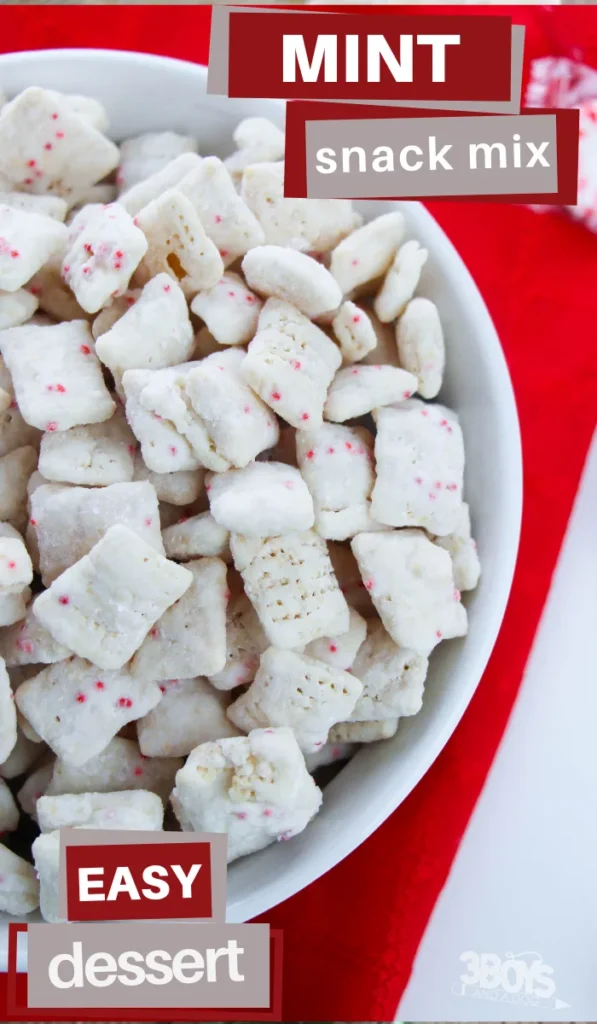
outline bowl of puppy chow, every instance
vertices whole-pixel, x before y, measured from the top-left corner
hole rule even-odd
[[[246,920],[304,887],[364,841],[410,792],[445,745],[474,693],[496,638],[510,589],[520,526],[521,472],[518,424],[508,371],[491,318],[465,265],[434,219],[420,204],[284,198],[284,104],[206,95],[206,68],[148,55],[75,50],[7,54],[0,62],[0,446],[0,912],[58,921],[59,831],[62,827],[228,833],[228,919]]]

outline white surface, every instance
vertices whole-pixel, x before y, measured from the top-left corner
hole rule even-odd
[[[406,213],[411,232],[430,252],[423,289],[438,303],[449,351],[446,379],[440,398],[457,409],[463,427],[468,461],[466,488],[483,567],[482,584],[467,601],[470,613],[470,638],[440,645],[429,677],[424,709],[417,717],[404,720],[395,739],[363,749],[327,789],[323,810],[300,837],[233,864],[228,876],[228,920],[248,920],[293,894],[333,866],[362,842],[405,798],[444,746],[467,706],[485,666],[500,625],[509,590],[518,542],[521,502],[521,474],[518,426],[509,377],[495,330],[475,284],[445,234],[419,203],[408,203]],[[147,55],[91,50],[70,50],[10,54],[0,57],[0,80],[9,96],[32,84],[94,96],[108,106],[114,138],[167,128],[198,136],[202,153],[227,153],[235,124],[248,113],[266,115],[282,123],[283,105],[275,101],[251,101],[205,96],[206,70],[199,66]],[[391,208],[391,204],[371,202],[357,205],[369,217]]]
[[[597,622],[597,439],[596,435],[545,612],[511,722],[415,961],[413,975],[398,1010],[401,1021],[450,1021],[597,1020],[597,888],[595,881],[597,866],[597,675],[595,653]],[[468,970],[458,957],[468,951],[497,953],[504,961],[507,952],[536,951],[553,970],[554,997],[527,1005],[505,1001],[503,988],[493,990],[500,1003],[458,994],[460,975]],[[570,1005],[555,1010],[555,998]]]

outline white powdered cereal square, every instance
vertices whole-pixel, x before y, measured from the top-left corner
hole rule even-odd
[[[98,755],[125,725],[151,711],[160,701],[161,693],[156,683],[136,679],[126,671],[99,671],[97,667],[79,658],[73,657],[50,666],[20,685],[16,695],[17,706],[38,734],[63,761],[75,767]]]
[[[270,643],[285,649],[303,646],[319,637],[341,634],[349,629],[349,610],[333,572],[325,541],[313,530],[281,537],[249,538],[236,534],[231,535],[231,546],[235,567],[242,575],[247,595],[253,604]]]
[[[66,431],[46,433],[42,436],[39,460],[39,470],[47,481],[82,485],[88,487],[104,487],[112,484],[130,482],[133,478],[135,439],[122,411],[118,409],[110,419],[98,424],[76,426]]]
[[[126,417],[130,427],[140,444],[144,464],[154,473],[164,473],[197,469],[200,463],[187,439],[183,437],[171,422],[158,413],[143,407],[140,400],[145,387],[153,380],[154,371],[141,369],[142,370],[128,370],[123,374],[122,385],[126,400]]]
[[[39,551],[41,579],[47,587],[62,573],[89,552],[112,525],[119,524],[128,528],[159,553],[163,554],[158,504],[154,488],[147,481],[111,485],[96,489],[49,484],[38,487],[31,498],[31,515],[34,520]]]
[[[231,348],[202,360],[185,378],[186,394],[197,416],[203,424],[212,442],[212,448],[219,458],[229,464],[218,467],[212,463],[208,468],[220,473],[231,466],[242,468],[255,459],[259,453],[277,443],[279,435],[279,428],[275,417],[248,385],[243,371],[246,358],[244,351],[237,348]],[[205,455],[201,460],[208,465]]]
[[[321,806],[322,794],[307,771],[302,753],[290,729],[254,730],[249,737],[236,737],[201,745],[192,752],[185,765],[177,774],[172,800],[173,807],[184,831],[213,832],[226,832],[228,836],[228,862],[263,848],[276,840],[287,840],[302,831]]]
[[[250,165],[262,162],[277,161],[283,159],[285,147],[285,136],[283,131],[269,119],[261,117],[248,117],[239,122],[232,136],[238,149],[225,159],[224,163],[234,180],[240,180],[244,169]]]
[[[181,566],[167,560],[126,526],[113,525],[91,551],[57,578],[48,589],[37,598],[33,606],[34,614],[58,641],[68,646],[78,655],[105,669],[120,669],[141,645],[146,635],[168,607],[180,598],[192,583],[193,575]]]
[[[0,458],[0,520],[10,523],[21,529],[26,521],[27,509],[27,484],[37,465],[37,454],[34,448],[30,446],[16,448]]]
[[[171,160],[161,168],[120,194],[117,201],[133,216],[166,191],[175,187],[192,169],[201,164],[202,159],[196,152],[183,153]]]
[[[352,363],[359,361],[377,347],[377,336],[371,320],[365,311],[354,303],[347,301],[342,304],[338,313],[332,321],[333,330],[339,344],[345,362]]]
[[[292,532],[308,530],[314,525],[313,501],[306,484],[298,470],[284,464],[275,462],[254,462],[245,468],[211,475],[207,483],[210,509],[215,520],[228,530],[250,536],[281,536]]]
[[[197,212],[207,235],[218,249],[223,262],[227,266],[256,246],[263,245],[264,233],[256,218],[237,192],[225,166],[216,156],[209,156],[196,166],[183,178],[178,187],[190,201]]]
[[[24,289],[19,289],[15,291],[0,291],[0,330],[5,330],[13,327],[22,325],[32,317],[38,306],[38,299],[34,294]]]
[[[7,206],[27,212],[31,212],[51,218],[62,223],[65,221],[69,203],[58,197],[50,195],[39,195],[22,192],[0,192],[0,206]]]
[[[185,297],[180,287],[168,274],[160,273],[146,284],[139,297],[115,323],[98,338],[96,349],[99,359],[116,374],[121,375],[126,369],[157,369],[182,363],[191,357],[194,346],[194,337]]]
[[[226,615],[227,591],[225,562],[217,558],[203,558],[186,563],[186,569],[192,576],[192,582],[177,602],[170,607],[151,629],[132,661],[130,668],[133,675],[140,680],[175,678],[191,678],[220,671],[224,666],[226,659]]]
[[[352,667],[352,673],[363,683],[363,692],[350,716],[350,721],[390,720],[416,714],[421,708],[428,663],[427,657],[397,646],[385,630],[381,621],[371,622],[365,641],[359,651]]]
[[[362,691],[362,684],[350,674],[297,652],[271,647],[261,655],[259,668],[252,684],[228,709],[228,716],[237,726],[247,732],[255,728],[270,726],[291,728],[303,753],[313,752],[325,744],[331,726],[349,717]]]
[[[17,741],[17,727],[16,708],[14,702],[14,696],[5,664],[4,659],[0,658],[0,765],[6,761],[13,750]]]
[[[140,789],[108,793],[97,793],[65,794],[57,796],[41,796],[37,802],[37,813],[40,827],[43,833],[63,828],[90,827],[105,829],[139,830],[144,831],[161,831],[163,826],[164,807],[158,796],[154,793]]]
[[[454,584],[451,559],[448,553],[431,542],[422,530],[405,529],[398,531],[379,533],[363,533],[353,539],[352,547],[367,589],[387,631],[397,645],[426,657],[441,640],[465,635],[467,631],[467,615]]]
[[[146,758],[141,754],[138,744],[132,740],[115,737],[103,751],[77,768],[70,767],[60,759],[56,759],[51,780],[46,790],[46,796],[86,793],[109,793],[131,790],[146,790],[157,794],[166,805],[174,786],[176,772],[183,766],[182,758]]]
[[[249,286],[261,295],[280,299],[293,305],[308,317],[314,317],[335,309],[341,304],[342,294],[340,287],[327,269],[315,259],[294,249],[271,245],[261,245],[247,253],[243,260],[242,269]]]
[[[73,321],[45,327],[27,325],[10,329],[0,333],[0,349],[12,376],[19,409],[26,422],[42,430],[52,432],[66,430],[75,425],[102,422],[110,418],[115,410],[115,405],[105,385],[100,364],[96,356],[89,326],[86,321]]]
[[[226,664],[221,671],[209,676],[210,683],[219,690],[229,690],[252,681],[258,668],[260,656],[268,647],[269,643],[254,608],[245,594],[241,593],[229,601],[227,609],[226,628]]]
[[[343,422],[366,414],[377,408],[408,399],[414,394],[417,386],[417,380],[412,374],[393,366],[381,365],[362,365],[343,368],[337,373],[330,387],[324,409],[325,419],[335,422]]]
[[[4,535],[5,529],[0,534],[0,595],[4,596],[13,593],[19,593],[33,580],[33,570],[30,558],[24,543],[20,535],[13,537]],[[5,525],[0,523],[0,527]]]
[[[297,458],[301,472],[313,497],[315,509],[315,523],[317,531],[327,539],[342,540],[369,529],[373,529],[370,511],[370,498],[375,480],[373,453],[374,436],[365,428],[324,423],[317,431],[297,431],[296,442]]]
[[[203,743],[239,735],[239,731],[226,716],[226,709],[230,702],[229,696],[214,689],[205,679],[198,678],[164,680],[160,685],[163,695],[160,705],[137,722],[137,727],[140,749],[145,756],[187,756],[194,748]]]
[[[34,868],[32,864],[15,854],[5,846],[0,843],[0,911],[10,915],[19,916],[30,913],[39,906],[39,886]]]
[[[5,630],[0,635],[0,653],[9,667],[26,665],[47,664],[61,661],[69,657],[71,653],[70,649],[56,642],[50,633],[43,628],[29,607],[24,618]]]
[[[387,273],[382,286],[374,301],[374,310],[381,322],[388,323],[393,321],[404,312],[405,307],[414,294],[418,285],[422,269],[427,260],[428,253],[426,249],[421,248],[417,241],[412,240],[403,244],[398,251],[390,268]],[[412,368],[407,365],[403,364],[407,370]]]
[[[213,287],[222,276],[224,269],[222,259],[216,247],[208,237],[190,200],[177,189],[171,189],[159,196],[140,211],[135,218],[135,223],[146,236],[149,247],[139,269],[139,282],[143,283],[160,273],[164,273],[180,283],[186,294],[193,295],[202,289]]]
[[[0,116],[0,174],[6,177],[18,191],[59,195],[68,199],[74,190],[89,186],[102,179],[117,166],[119,155],[118,148],[90,124],[89,120],[73,112],[72,105],[57,93],[36,87],[26,89],[2,109]]]
[[[61,250],[66,241],[68,233],[64,225],[49,217],[0,204],[0,290],[13,293],[22,288],[40,269],[52,255]],[[1,115],[0,117],[0,138],[1,136]]]
[[[7,627],[12,625],[22,619],[26,613],[27,605],[31,599],[32,593],[30,588],[26,587],[24,590],[16,594],[8,594],[0,596],[0,626]]]
[[[458,523],[461,508],[465,454],[462,432],[455,415],[441,406],[412,402],[399,408],[381,409],[376,413],[377,432],[375,447],[377,478],[372,496],[372,514],[378,522],[397,527],[421,527],[436,535],[443,536],[451,533]]]
[[[358,287],[384,275],[390,266],[404,235],[405,224],[403,215],[399,212],[383,214],[354,231],[339,243],[332,253],[330,268],[343,293],[347,295]]]
[[[230,561],[231,557],[229,549],[229,531],[217,523],[210,512],[204,512],[194,516],[188,517],[183,515],[179,520],[163,530],[162,537],[167,557],[180,561],[185,561],[202,556],[219,556],[225,561]]]
[[[96,313],[112,299],[120,296],[126,291],[130,279],[147,250],[148,244],[144,234],[134,223],[130,215],[117,203],[111,203],[94,211],[80,231],[72,231],[63,257],[62,274],[82,308],[89,313]]]
[[[463,591],[473,590],[477,585],[480,577],[481,570],[476,543],[471,536],[470,510],[466,503],[462,503],[455,529],[451,533],[441,537],[433,537],[434,542],[448,551],[452,559],[455,585],[458,590]]]
[[[303,653],[307,656],[326,663],[335,669],[346,671],[353,670],[355,675],[362,683],[361,676],[353,669],[353,665],[367,634],[367,621],[352,608],[350,608],[349,630],[337,636],[321,638],[312,642],[306,646]]]
[[[441,388],[445,363],[445,345],[442,327],[437,307],[428,298],[416,298],[408,303],[404,312],[396,324],[396,339],[400,364],[418,378],[417,392],[427,400],[436,397]]]
[[[330,744],[357,743],[368,743],[392,738],[397,733],[399,718],[366,722],[365,721],[340,723],[331,728],[328,740]]]
[[[255,294],[248,289],[241,277],[234,273],[229,272],[211,289],[198,292],[191,304],[192,311],[204,321],[211,334],[220,345],[243,345],[248,343],[256,333],[259,315],[262,304]]]

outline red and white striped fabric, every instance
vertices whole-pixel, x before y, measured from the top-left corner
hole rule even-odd
[[[520,556],[509,606],[491,661],[470,707],[452,739],[419,786],[387,822],[349,858],[310,887],[263,917],[285,931],[284,1020],[392,1020],[407,981],[416,951],[502,737],[522,677],[565,532],[595,424],[597,381],[595,347],[589,328],[597,322],[597,238],[581,224],[564,217],[539,216],[524,206],[434,202],[427,204],[470,267],[494,319],[510,366],[521,422],[525,475],[525,498]],[[206,63],[209,40],[209,8],[184,7],[184,16],[164,7],[144,7],[142,19],[135,7],[89,7],[63,7],[3,9],[2,51],[62,46],[90,46],[147,51]],[[532,62],[541,58],[564,58],[597,70],[597,19],[591,7],[490,7],[467,8],[467,13],[507,13],[526,26],[526,81]],[[593,123],[594,104],[591,97],[582,124]],[[454,9],[443,6],[426,10],[446,14]],[[416,9],[400,6],[393,13],[411,13]],[[585,197],[594,212],[593,191]]]

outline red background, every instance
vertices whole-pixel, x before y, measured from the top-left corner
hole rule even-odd
[[[515,699],[555,566],[595,423],[597,377],[594,339],[597,320],[597,238],[560,215],[537,215],[518,205],[436,202],[427,204],[468,265],[486,301],[501,338],[513,380],[521,422],[525,479],[525,502],[519,564],[507,613],[491,662],[460,726],[429,772],[405,802],[372,837],[333,871],[263,917],[285,931],[284,1020],[391,1020],[411,970],[413,958],[495,754]],[[92,46],[153,52],[206,63],[210,10],[204,7],[105,8],[1,7],[0,48],[4,51],[61,46]],[[533,56],[569,56],[597,67],[597,9],[581,6],[566,8],[491,8],[491,13],[515,13],[517,22],[527,25],[526,65]],[[247,38],[247,46],[259,55],[259,39]],[[421,13],[420,8],[398,8],[399,13]],[[452,8],[427,9],[445,15]],[[465,10],[486,14],[482,7]]]

